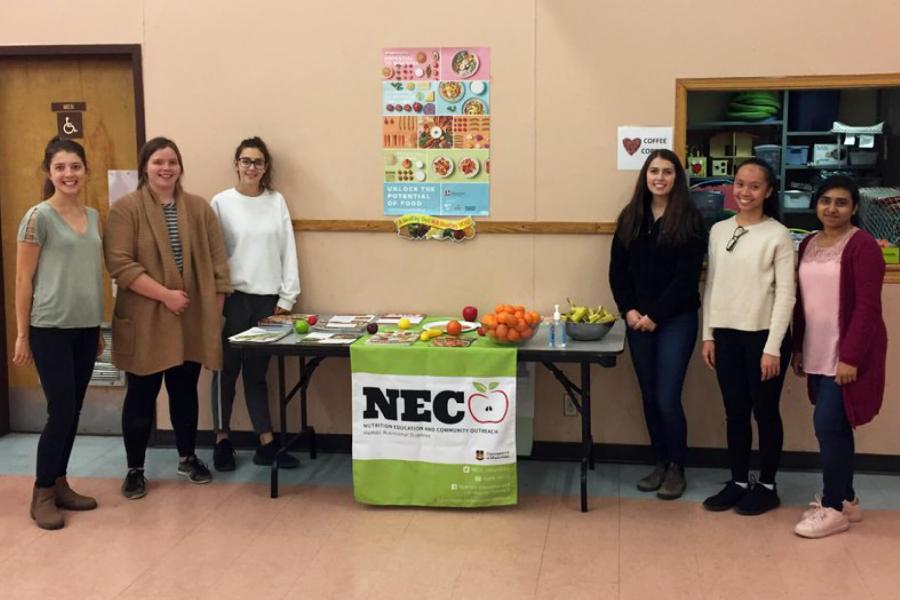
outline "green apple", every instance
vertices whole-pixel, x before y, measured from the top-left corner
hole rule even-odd
[[[303,334],[308,333],[310,329],[310,325],[305,319],[301,319],[294,322],[294,328],[295,332],[299,334]]]

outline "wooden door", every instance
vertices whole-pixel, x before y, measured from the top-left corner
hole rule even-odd
[[[16,332],[14,301],[15,279],[16,233],[21,219],[29,207],[40,201],[44,176],[40,167],[45,145],[57,132],[57,114],[50,108],[53,103],[83,103],[81,138],[75,139],[86,148],[89,174],[83,199],[86,204],[97,209],[104,223],[108,212],[107,171],[111,169],[135,169],[137,161],[137,139],[133,66],[131,57],[125,54],[117,56],[0,56],[0,229],[2,233],[2,294],[8,386],[3,386],[4,393],[8,390],[13,414],[39,414],[42,407],[38,380],[34,366],[16,367],[11,362]],[[105,320],[109,320],[112,304],[110,282],[106,276]],[[15,403],[19,401],[36,405],[17,412]]]

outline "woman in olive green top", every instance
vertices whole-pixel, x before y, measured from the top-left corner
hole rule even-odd
[[[34,362],[47,400],[47,421],[38,442],[36,478],[30,515],[42,529],[63,528],[64,520],[58,509],[89,510],[98,506],[94,499],[74,492],[67,483],[66,472],[77,429],[80,412],[96,357],[103,349],[99,328],[102,317],[102,249],[100,220],[97,211],[84,205],[78,197],[85,183],[87,164],[83,147],[74,141],[55,138],[46,147],[42,166],[47,175],[42,202],[29,209],[20,223],[17,239],[15,307],[17,322],[17,333],[13,361],[18,367]]]

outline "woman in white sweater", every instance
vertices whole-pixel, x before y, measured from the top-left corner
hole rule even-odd
[[[278,447],[272,432],[266,379],[269,357],[253,353],[244,353],[228,345],[227,338],[256,325],[260,319],[275,314],[290,313],[300,291],[297,255],[292,221],[283,196],[272,188],[272,159],[264,142],[258,136],[242,140],[234,153],[234,166],[238,176],[238,185],[216,195],[212,201],[212,207],[218,217],[223,233],[234,293],[226,299],[223,313],[225,320],[223,332],[223,371],[214,373],[212,384],[212,406],[217,439],[214,455],[214,467],[221,472],[235,469],[235,454],[229,437],[231,416],[237,377],[243,370],[243,386],[249,414],[260,443],[252,461],[259,465],[272,465]],[[279,459],[280,468],[294,468],[300,464],[295,457],[284,453]]]
[[[773,170],[766,162],[754,157],[741,164],[735,173],[734,192],[739,211],[736,216],[713,225],[709,238],[707,275],[703,303],[703,359],[716,373],[726,409],[728,452],[732,478],[721,491],[705,500],[704,507],[715,512],[734,508],[739,514],[750,515],[762,514],[780,505],[775,483],[782,448],[783,432],[779,403],[783,380],[790,357],[789,325],[795,300],[794,248],[788,230],[778,220],[777,184]],[[752,442],[751,413],[757,422],[761,467],[758,483],[752,484],[749,477],[749,461]]]

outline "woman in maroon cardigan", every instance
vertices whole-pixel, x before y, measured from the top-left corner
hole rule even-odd
[[[863,515],[852,485],[854,445],[853,428],[871,421],[881,408],[885,384],[887,336],[882,314],[881,293],[885,267],[881,251],[873,237],[855,226],[859,205],[859,190],[851,178],[837,175],[827,179],[816,192],[812,203],[824,229],[804,239],[800,249],[799,282],[794,318],[794,349],[792,364],[797,375],[807,375],[809,397],[814,404],[814,424],[823,466],[823,495],[812,503],[793,531],[802,537],[818,538],[845,531]]]

